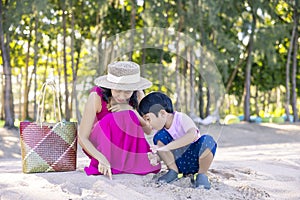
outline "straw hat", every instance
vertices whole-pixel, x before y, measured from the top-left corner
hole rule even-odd
[[[119,62],[114,62],[108,65],[108,71],[107,75],[101,76],[95,79],[94,83],[99,86],[102,87],[110,89],[121,90],[126,90],[130,91],[141,90],[151,87],[152,83],[146,79],[141,77],[140,76],[140,66],[136,63],[128,61],[117,61]]]

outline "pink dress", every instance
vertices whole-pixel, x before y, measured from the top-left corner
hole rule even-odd
[[[152,166],[149,161],[147,156],[147,152],[150,152],[150,147],[145,138],[143,130],[137,117],[133,111],[128,110],[112,113],[108,111],[106,102],[102,99],[102,109],[100,113],[97,113],[97,119],[90,135],[90,140],[99,151],[107,158],[111,165],[111,169],[113,174],[127,173],[132,174],[138,174],[142,175],[150,173],[155,173],[159,172],[161,167],[160,165]],[[98,168],[98,160],[90,156],[91,161],[89,166],[84,169],[87,175],[99,175]],[[90,91],[95,92],[102,98],[103,96],[101,88],[95,87]]]

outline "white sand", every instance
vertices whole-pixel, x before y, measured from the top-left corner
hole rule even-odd
[[[218,147],[215,159],[208,174],[212,184],[212,190],[196,189],[191,188],[190,178],[183,178],[171,184],[163,185],[156,185],[154,179],[161,175],[164,171],[157,175],[151,174],[144,176],[126,174],[114,175],[112,181],[102,176],[86,176],[83,170],[88,160],[79,148],[78,154],[77,171],[58,173],[23,174],[21,170],[21,161],[19,141],[19,133],[15,131],[8,131],[2,128],[0,130],[0,200],[35,199],[98,199],[128,199],[132,200],[149,199],[179,199],[216,199],[286,199],[293,200],[300,199],[300,124],[253,124],[241,123],[224,127],[218,142]]]

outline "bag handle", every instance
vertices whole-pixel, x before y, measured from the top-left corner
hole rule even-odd
[[[60,122],[62,121],[61,114],[59,97],[57,93],[56,87],[55,85],[55,81],[52,79],[47,79],[45,83],[42,86],[40,97],[39,99],[43,98],[42,99],[42,104],[40,99],[39,101],[38,106],[37,118],[37,122],[42,124],[42,120],[44,117],[44,104],[46,92],[46,88],[49,87],[50,87],[54,96],[53,98],[53,102],[54,116],[56,120],[56,104],[57,102],[58,112],[59,118],[58,118]],[[41,103],[42,105],[39,104]]]

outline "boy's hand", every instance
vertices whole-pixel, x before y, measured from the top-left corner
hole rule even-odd
[[[153,153],[157,153],[159,151],[170,151],[170,149],[166,146],[168,145],[162,146],[161,147],[157,145],[153,145],[149,148],[151,149]]]
[[[167,145],[160,147],[156,150],[159,151],[170,151],[170,150]]]

